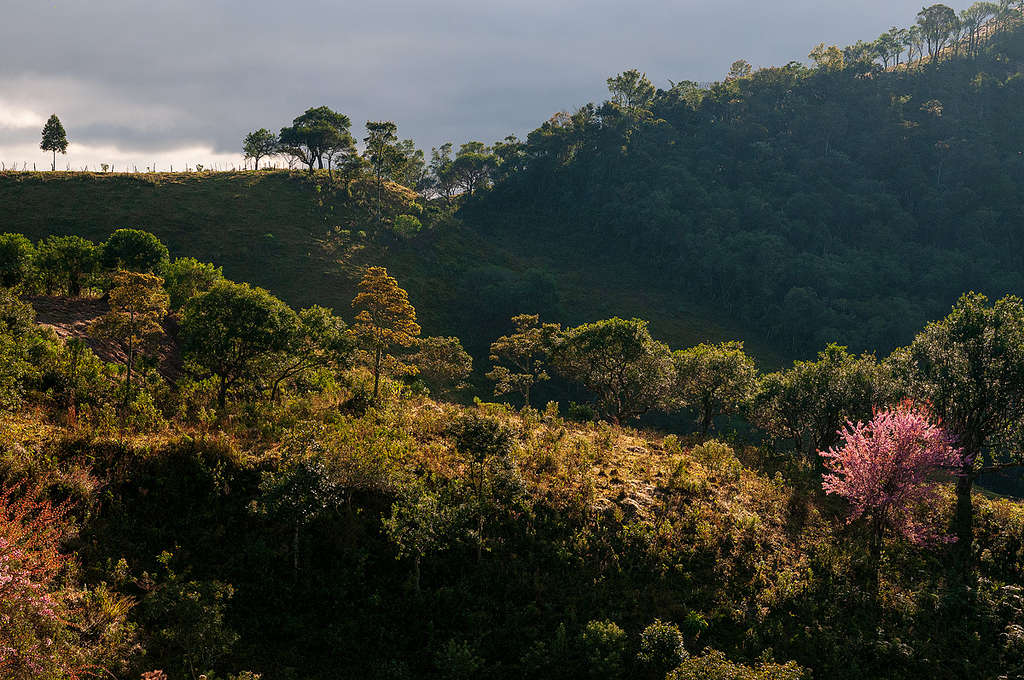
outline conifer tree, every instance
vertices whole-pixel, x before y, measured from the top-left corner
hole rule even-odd
[[[55,171],[55,158],[57,151],[65,155],[69,143],[66,134],[65,130],[56,114],[52,114],[43,127],[40,148],[45,151],[52,151],[53,157],[51,170]]]

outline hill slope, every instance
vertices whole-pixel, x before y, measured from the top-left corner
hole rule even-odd
[[[507,331],[508,319],[519,312],[539,312],[553,320],[573,324],[613,315],[651,318],[655,332],[678,347],[705,340],[738,338],[740,329],[717,313],[643,287],[631,266],[590,271],[570,248],[536,248],[530,239],[486,237],[456,220],[433,224],[424,216],[428,229],[412,239],[399,238],[387,230],[377,230],[364,185],[344,187],[325,178],[281,171],[252,173],[164,173],[145,175],[74,173],[0,173],[0,206],[12,206],[0,225],[0,231],[19,232],[37,240],[51,234],[78,234],[101,242],[116,228],[131,226],[149,230],[166,242],[173,256],[192,256],[222,266],[227,277],[265,287],[295,306],[322,304],[346,316],[362,266],[384,263],[409,291],[427,335],[457,335],[480,358],[490,340]],[[394,213],[422,211],[408,190],[389,184],[389,208]],[[752,343],[766,358],[775,358],[768,347]]]

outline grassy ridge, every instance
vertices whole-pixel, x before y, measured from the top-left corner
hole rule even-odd
[[[655,334],[678,348],[704,341],[744,337],[735,324],[696,301],[666,295],[643,284],[634,264],[619,262],[610,255],[605,263],[582,257],[572,243],[542,242],[512,233],[484,236],[472,226],[452,219],[409,240],[398,238],[386,230],[374,233],[373,209],[358,188],[345,190],[294,171],[120,174],[78,173],[0,173],[0,203],[6,215],[0,222],[0,231],[21,232],[35,240],[51,234],[77,234],[100,242],[115,228],[130,226],[149,230],[166,242],[173,256],[192,256],[221,265],[227,277],[263,286],[295,306],[322,304],[346,316],[361,266],[384,263],[408,290],[427,334],[460,336],[481,362],[489,340],[506,331],[507,318],[517,312],[538,311],[561,323],[578,323],[612,315],[649,318]],[[512,291],[523,272],[539,272],[550,281],[549,302],[541,306],[534,290]],[[392,213],[408,208],[414,198],[393,184],[389,201]],[[768,364],[778,363],[778,355],[756,338],[747,338],[749,348]],[[370,232],[368,236],[338,236],[341,230]]]

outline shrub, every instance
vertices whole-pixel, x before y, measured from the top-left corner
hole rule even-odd
[[[395,217],[392,225],[392,229],[395,233],[404,238],[410,238],[419,233],[422,229],[422,225],[420,221],[416,216],[403,214]]]
[[[26,280],[30,273],[35,255],[35,250],[31,242],[21,234],[5,233],[0,235],[0,286],[7,287],[17,286]]]
[[[801,680],[807,676],[805,670],[792,661],[782,665],[766,662],[760,662],[754,667],[740,665],[730,662],[721,651],[708,649],[702,656],[687,659],[672,673],[668,676],[667,680]]]
[[[613,622],[608,620],[600,621],[593,620],[587,623],[582,634],[582,645],[591,677],[606,680],[613,680],[624,675],[627,644],[626,632]]]
[[[651,678],[663,678],[665,674],[677,667],[688,655],[684,646],[682,633],[677,625],[656,620],[641,632],[639,650],[637,657],[639,664]]]
[[[723,480],[734,481],[739,478],[742,465],[735,455],[733,449],[728,445],[718,440],[711,440],[694,447],[691,451],[691,455],[704,467],[710,472],[719,475]]]

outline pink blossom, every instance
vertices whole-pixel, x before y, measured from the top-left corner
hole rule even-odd
[[[906,401],[894,409],[876,411],[870,423],[849,423],[847,428],[839,431],[841,443],[829,450],[819,452],[829,473],[823,476],[823,488],[827,493],[839,495],[850,502],[849,522],[864,517],[872,522],[878,535],[890,531],[915,544],[953,541],[920,518],[922,510],[934,508],[937,500],[936,478],[943,470],[962,466],[962,451],[954,446],[952,438],[939,426],[930,422],[926,409]]]

